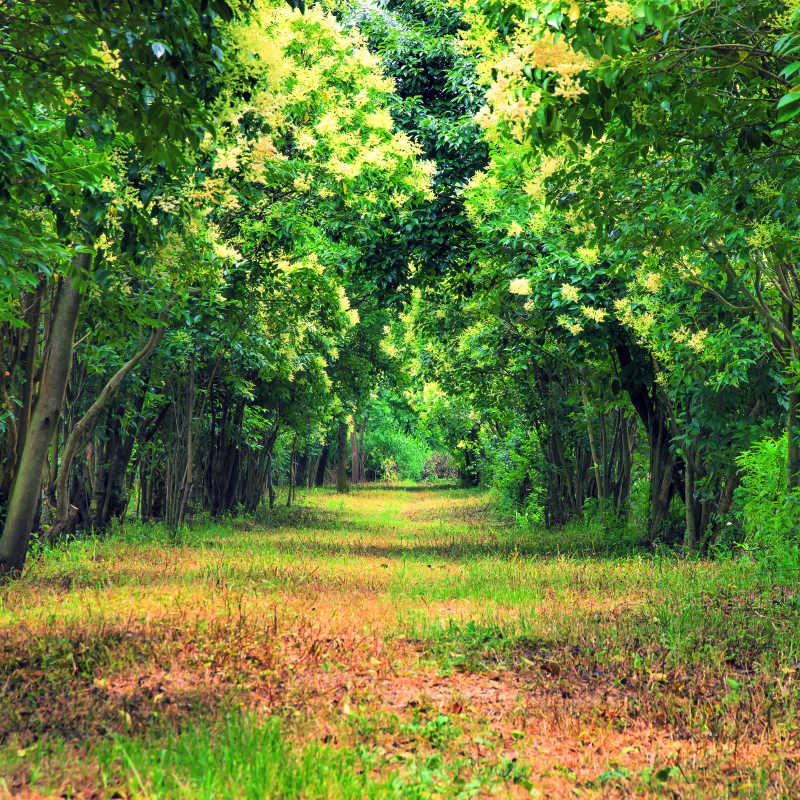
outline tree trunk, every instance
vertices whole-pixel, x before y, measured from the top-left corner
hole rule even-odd
[[[673,456],[670,448],[671,440],[663,402],[658,397],[651,378],[635,360],[630,348],[625,343],[619,342],[616,347],[623,387],[627,393],[636,412],[644,425],[650,449],[650,520],[648,540],[652,542],[665,533],[664,529],[668,516],[670,502],[680,480],[680,465]]]
[[[787,489],[790,491],[800,486],[800,451],[797,440],[797,423],[798,405],[800,405],[800,393],[793,387],[788,394],[788,408],[786,428],[787,434]]]
[[[320,451],[316,458],[309,464],[308,475],[307,488],[310,488],[315,485],[322,457],[322,451]]]
[[[80,420],[75,424],[66,441],[56,483],[57,508],[55,522],[48,532],[47,537],[52,541],[58,534],[69,526],[70,495],[68,488],[69,477],[73,462],[79,448],[92,430],[100,414],[107,405],[127,375],[153,352],[163,335],[163,328],[153,328],[145,345],[110,378],[92,405]]]
[[[581,396],[585,414],[587,434],[592,460],[598,502],[604,503],[607,499],[605,481],[605,463],[601,461],[595,439],[593,430],[589,404],[585,390],[581,389]]]
[[[28,329],[28,337],[24,356],[25,368],[25,387],[23,393],[23,401],[20,409],[18,429],[19,441],[24,443],[30,422],[33,406],[36,366],[36,352],[38,344],[38,333],[41,310],[41,305],[46,285],[43,280],[38,287],[32,303],[25,316],[25,322]]]
[[[177,527],[184,523],[186,506],[192,490],[194,473],[194,447],[193,430],[195,387],[194,358],[190,361],[189,376],[189,384],[187,392],[187,433],[186,456],[186,466],[181,485],[177,519]]]
[[[347,450],[348,426],[346,422],[340,421],[338,424],[338,443],[337,466],[337,492],[344,493],[348,491],[347,471]]]
[[[368,414],[365,414],[362,420],[359,428],[358,445],[358,466],[359,482],[365,482],[365,459],[366,455],[363,446],[364,437],[368,419]]]
[[[296,435],[293,440],[290,458],[289,473],[289,482],[287,500],[287,507],[290,507],[294,497],[294,492],[296,477],[296,461],[297,439]]]
[[[739,475],[734,467],[729,472],[721,494],[720,501],[718,507],[718,515],[722,517],[726,516],[730,511],[735,490],[739,482]]]
[[[359,456],[359,450],[357,429],[355,424],[350,436],[351,446],[351,481],[353,485],[360,483],[359,465],[360,461]]]
[[[275,492],[273,480],[273,457],[272,450],[269,451],[267,462],[267,487],[269,507],[270,511],[274,508],[275,500]]]
[[[58,423],[72,359],[73,338],[81,302],[81,296],[68,275],[61,281],[41,382],[39,396],[28,428],[18,469],[11,495],[3,532],[0,538],[0,574],[20,570],[24,565],[30,535],[40,498],[42,472],[48,448]],[[86,269],[89,264],[89,254],[81,254],[73,260],[75,271]]]
[[[315,486],[320,487],[324,486],[325,473],[327,465],[329,450],[327,442],[322,449],[314,478]]]
[[[685,495],[685,521],[684,546],[687,550],[691,551],[695,550],[697,543],[697,529],[695,511],[695,500],[694,496],[695,490],[695,472],[693,459],[687,453],[684,459]]]

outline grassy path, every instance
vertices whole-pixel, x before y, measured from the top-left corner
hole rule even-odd
[[[800,736],[797,725],[800,630],[794,598],[762,588],[732,561],[715,563],[640,556],[597,556],[598,542],[578,538],[579,555],[553,555],[572,539],[536,533],[522,535],[494,520],[481,494],[455,489],[365,487],[343,497],[326,491],[306,492],[296,507],[263,519],[198,525],[175,541],[160,529],[130,527],[105,539],[78,542],[40,555],[17,582],[0,586],[0,796],[239,798],[640,797],[800,797]]]

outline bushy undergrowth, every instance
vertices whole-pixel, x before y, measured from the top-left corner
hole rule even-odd
[[[541,450],[535,438],[522,428],[514,427],[502,438],[494,436],[485,438],[486,464],[484,481],[493,490],[500,513],[524,518],[528,522],[540,523],[543,518],[543,487],[545,483],[542,473],[544,466]]]
[[[430,450],[426,443],[412,435],[388,426],[382,426],[366,432],[364,446],[368,453],[368,465],[381,480],[410,480],[417,481],[422,478],[424,469],[430,454]]]
[[[422,478],[427,481],[431,480],[454,479],[458,477],[458,468],[451,454],[443,451],[432,451],[428,457],[425,463],[423,470]]]
[[[742,475],[741,484],[736,493],[744,535],[743,543],[761,572],[777,583],[788,584],[796,583],[800,575],[800,490],[786,492],[787,441],[785,436],[778,438],[765,438],[739,456],[737,463]]]

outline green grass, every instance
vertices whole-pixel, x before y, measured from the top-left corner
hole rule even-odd
[[[448,716],[440,715],[432,720],[394,727],[400,735],[419,738],[430,746],[429,753],[393,755],[378,747],[335,747],[317,743],[297,746],[288,740],[280,718],[262,719],[240,712],[232,712],[210,724],[204,722],[161,740],[116,736],[112,743],[97,750],[104,785],[108,791],[162,798],[263,800],[266,794],[273,800],[306,797],[310,798],[416,800],[440,795],[470,797],[509,783],[526,784],[526,770],[504,761],[475,772],[470,759],[447,761],[441,755],[454,736]],[[124,785],[118,785],[118,775],[127,775]],[[469,772],[469,781],[462,776]]]
[[[105,784],[107,797],[263,797],[266,784],[272,797],[452,798],[524,792],[526,787],[601,797],[613,790],[625,796],[793,797],[793,749],[799,716],[800,606],[792,591],[772,585],[745,557],[710,560],[643,551],[617,531],[590,523],[552,532],[503,524],[480,492],[442,487],[366,487],[341,497],[325,489],[303,492],[296,507],[263,511],[253,520],[199,521],[175,535],[156,525],[127,524],[105,536],[75,540],[36,552],[20,580],[0,587],[0,724],[0,772],[13,790],[33,786],[59,794],[82,796]],[[671,755],[652,763],[641,737],[686,741],[699,749],[690,764]],[[564,753],[584,752],[586,731],[605,743],[584,767],[547,752],[551,729],[566,743]],[[752,749],[734,778],[724,771],[728,750]],[[504,699],[498,707],[480,705],[499,688]],[[624,704],[609,710],[609,696]]]

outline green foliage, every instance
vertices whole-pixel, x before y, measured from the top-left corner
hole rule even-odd
[[[363,444],[366,460],[367,471],[382,480],[420,480],[431,452],[422,432],[417,429],[418,422],[406,399],[395,391],[384,388],[373,397],[368,407],[368,415]]]
[[[354,25],[366,36],[372,50],[381,56],[386,73],[394,79],[396,92],[390,107],[395,123],[422,145],[426,157],[436,164],[430,201],[418,208],[404,226],[396,248],[415,264],[415,284],[434,282],[451,271],[462,268],[471,243],[471,227],[465,215],[460,189],[486,161],[488,152],[474,115],[483,103],[483,94],[475,72],[475,62],[460,50],[455,36],[468,26],[456,8],[440,0],[399,0],[379,7],[345,3],[347,24]]]
[[[413,436],[398,430],[384,429],[371,430],[365,437],[365,445],[369,450],[371,463],[377,466],[376,472],[382,479],[391,480],[400,479],[417,481],[421,479],[430,451],[426,444]]]
[[[785,436],[778,438],[765,438],[738,456],[737,462],[742,478],[737,494],[741,507],[741,521],[745,536],[743,546],[753,559],[764,576],[778,584],[796,587],[800,572],[800,490],[786,491],[787,441]]]
[[[185,516],[256,508],[267,483],[281,483],[297,468],[309,482],[346,458],[332,439],[340,421],[356,426],[367,476],[416,480],[457,471],[464,483],[492,485],[501,507],[552,528],[584,518],[628,544],[631,521],[648,541],[705,550],[729,540],[726,522],[739,503],[749,548],[777,554],[780,528],[795,525],[794,495],[750,479],[762,469],[751,444],[777,429],[800,370],[800,283],[795,265],[799,231],[797,11],[780,0],[688,7],[673,0],[634,3],[393,0],[379,6],[352,2],[307,7],[278,0],[144,3],[131,10],[53,0],[43,4],[8,3],[0,13],[0,47],[8,62],[0,86],[0,310],[0,507],[7,507],[49,345],[49,322],[62,280],[74,280],[82,303],[73,368],[49,461],[47,496],[77,502],[76,526],[103,528],[136,498],[140,515],[181,527]],[[167,327],[156,354],[119,385],[60,476],[59,446],[154,325]],[[787,484],[800,483],[800,455],[788,448]],[[759,517],[758,501],[777,510]]]
[[[530,523],[541,523],[543,519],[543,490],[546,483],[544,472],[546,466],[543,461],[541,449],[535,435],[531,435],[520,427],[516,426],[509,430],[503,438],[487,435],[484,440],[484,448],[487,460],[486,483],[496,492],[501,510],[507,512],[520,512]]]

